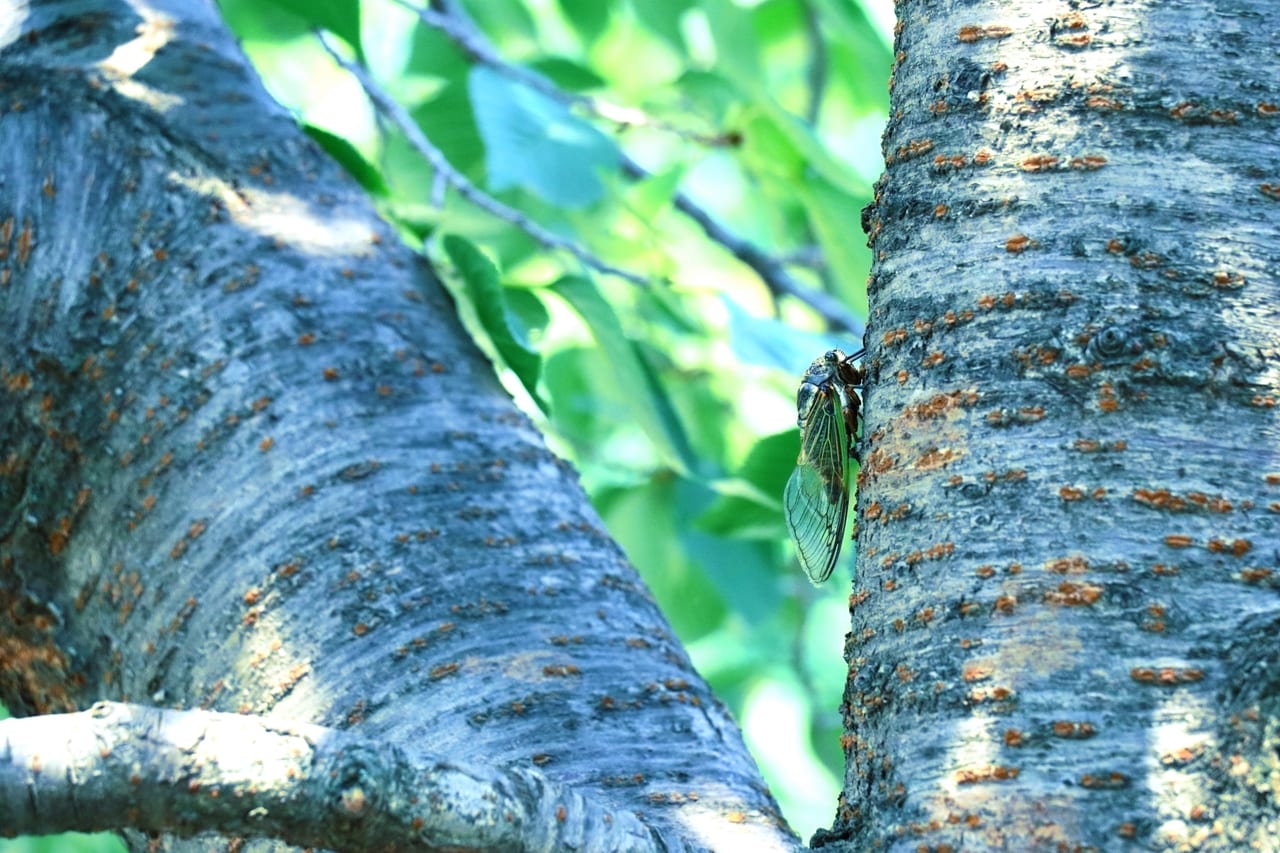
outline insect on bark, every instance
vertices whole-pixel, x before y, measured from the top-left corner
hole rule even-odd
[[[813,584],[820,584],[830,576],[840,554],[849,507],[852,472],[861,401],[858,391],[863,382],[863,371],[853,363],[864,351],[847,356],[841,350],[831,350],[809,364],[797,391],[797,407],[801,446],[796,468],[786,484],[784,495],[784,512],[800,564]]]

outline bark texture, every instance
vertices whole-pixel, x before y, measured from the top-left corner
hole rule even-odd
[[[891,118],[884,144],[888,169],[868,221],[877,260],[871,281],[866,429],[859,495],[858,561],[845,709],[849,761],[838,823],[816,841],[860,850],[980,850],[1275,849],[1280,815],[1280,685],[1275,664],[1280,658],[1280,445],[1277,426],[1280,278],[1280,95],[1275,54],[1280,25],[1269,2],[901,3]]]
[[[18,715],[73,710],[100,698],[275,716],[339,727],[497,768],[529,765],[614,809],[638,812],[672,847],[792,843],[729,715],[696,673],[638,577],[603,530],[567,466],[554,457],[501,389],[429,269],[375,215],[361,193],[265,94],[209,2],[48,2],[0,8],[0,277],[0,697]]]

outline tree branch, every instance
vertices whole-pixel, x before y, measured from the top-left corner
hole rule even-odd
[[[132,828],[185,835],[214,831],[230,836],[277,839],[291,844],[342,849],[416,850],[461,849],[540,850],[573,849],[650,851],[664,848],[633,814],[612,812],[530,768],[463,765],[441,756],[406,751],[379,738],[283,720],[197,710],[175,711],[102,701],[86,712],[0,721],[0,810],[5,834],[19,834]]]
[[[541,75],[507,62],[454,0],[438,0],[436,9],[419,7],[405,0],[392,1],[415,13],[425,24],[441,31],[474,61],[486,65],[566,106],[581,106],[596,115],[623,126],[656,123],[639,112],[614,105],[586,95],[566,92]],[[677,191],[673,198],[674,206],[700,226],[709,239],[721,245],[756,273],[773,294],[791,296],[812,308],[834,327],[845,329],[861,338],[865,325],[842,303],[827,293],[807,287],[793,277],[779,260],[731,231],[685,193]],[[622,171],[634,180],[651,178],[649,171],[619,149],[619,161]]]
[[[343,59],[324,33],[317,31],[316,35],[325,49],[338,64],[356,78],[377,110],[385,116],[404,134],[411,145],[433,168],[437,177],[473,204],[497,218],[522,230],[546,248],[566,251],[586,265],[603,273],[614,275],[639,285],[648,285],[650,280],[639,274],[607,263],[576,242],[564,238],[542,227],[523,213],[497,200],[473,184],[449,162],[441,150],[432,144],[404,108],[382,89],[362,65]],[[437,201],[441,195],[437,186],[431,195]]]

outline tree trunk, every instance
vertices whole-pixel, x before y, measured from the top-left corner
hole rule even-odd
[[[1276,849],[1280,801],[1280,575],[1280,454],[1276,418],[1280,237],[1280,93],[1276,87],[1277,20],[1271,3],[1236,1],[1167,4],[901,3],[892,113],[884,144],[888,169],[868,221],[877,258],[870,285],[869,368],[858,511],[858,565],[845,704],[848,770],[838,822],[816,841],[853,850],[975,850]]]
[[[569,471],[516,409],[466,335],[433,272],[378,219],[358,188],[316,149],[260,87],[210,3],[48,2],[0,7],[0,179],[0,626],[0,697],[17,715],[63,712],[106,699],[291,718],[496,767],[532,768],[618,812],[636,812],[671,847],[788,846],[793,843],[728,714],[697,674],[638,577],[606,534]]]

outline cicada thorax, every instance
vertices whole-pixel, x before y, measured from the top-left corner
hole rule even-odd
[[[847,459],[857,458],[854,443],[857,435],[860,403],[857,389],[862,385],[863,373],[841,350],[831,350],[813,361],[805,373],[797,392],[797,409],[802,441],[799,463],[810,465],[820,477],[832,504],[847,499]],[[833,435],[840,435],[843,440],[836,442],[831,440]],[[837,429],[837,418],[842,429]]]
[[[840,363],[837,375],[839,381],[843,386],[843,403],[842,408],[849,445],[848,451],[851,458],[858,460],[857,445],[857,437],[859,433],[861,401],[859,390],[863,386],[864,372],[852,363],[852,356]]]

